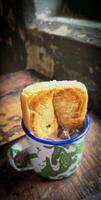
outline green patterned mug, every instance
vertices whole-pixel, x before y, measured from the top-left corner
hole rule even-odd
[[[80,165],[83,152],[83,148],[86,134],[87,134],[90,124],[90,120],[88,115],[86,115],[85,122],[85,126],[82,131],[79,135],[71,139],[62,140],[58,141],[51,141],[38,138],[35,136],[29,131],[26,128],[22,121],[22,127],[27,137],[23,138],[12,146],[10,148],[8,151],[8,155],[10,163],[15,169],[19,171],[30,170],[32,169],[43,177],[53,179],[61,179],[65,177],[67,177],[74,173],[78,167]]]

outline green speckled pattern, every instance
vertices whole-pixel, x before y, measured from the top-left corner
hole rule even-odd
[[[78,167],[80,164],[82,156],[83,151],[84,141],[85,137],[84,137],[73,143],[65,145],[51,145],[43,144],[33,140],[24,138],[23,141],[17,143],[10,148],[8,152],[9,158],[11,164],[15,169],[20,171],[25,170],[33,169],[36,172],[42,176],[46,178],[55,179],[61,179],[70,175],[75,172],[75,171]],[[22,161],[24,162],[19,162],[14,158],[16,157],[23,153],[23,151],[26,152],[27,157],[28,158]],[[27,146],[25,144],[26,142]]]

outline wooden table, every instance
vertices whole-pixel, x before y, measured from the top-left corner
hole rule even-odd
[[[1,76],[0,81],[0,145],[1,143],[0,152],[0,199],[5,200],[49,200],[79,200],[91,195],[101,192],[101,119],[94,115],[95,114],[90,114],[91,120],[91,126],[88,134],[86,138],[84,153],[81,165],[75,174],[63,180],[59,181],[52,181],[44,179],[32,171],[22,172],[18,172],[13,169],[10,166],[6,156],[7,150],[12,143],[18,138],[24,135],[24,134],[20,127],[21,113],[19,96],[22,89],[27,85],[33,82],[39,81],[46,80],[46,78],[34,72],[23,71],[13,73]]]

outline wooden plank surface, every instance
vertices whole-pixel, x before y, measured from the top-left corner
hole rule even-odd
[[[90,115],[91,119],[91,124],[89,132],[86,138],[83,158],[80,166],[76,172],[71,176],[62,180],[58,181],[53,181],[42,178],[33,171],[21,172],[17,172],[10,167],[8,163],[3,165],[0,169],[0,178],[1,176],[0,183],[0,195],[2,200],[28,200],[26,199],[33,200],[80,200],[87,197],[87,196],[95,194],[99,192],[101,192],[101,119],[93,115]],[[4,148],[3,146],[1,155],[4,154]],[[6,152],[7,150],[7,145],[6,147]]]
[[[0,196],[1,200],[44,200],[80,200],[96,193],[101,192],[101,119],[94,115],[90,113],[91,123],[90,129],[85,141],[85,145],[83,158],[80,166],[76,172],[71,176],[62,180],[58,181],[53,181],[42,178],[33,171],[19,172],[15,171],[10,165],[7,158],[6,154],[10,144],[8,145],[4,145],[0,147]],[[3,78],[3,80],[1,83],[4,89],[0,88],[1,93],[0,102],[1,107],[0,108],[0,127],[2,131],[0,131],[0,136],[2,136],[1,140],[1,144],[9,142],[11,140],[15,140],[15,138],[19,137],[24,134],[20,132],[20,127],[21,113],[19,99],[19,95],[23,87],[28,84],[34,81],[37,81],[45,79],[29,72],[21,72],[21,77],[22,84],[18,80],[19,75],[20,71],[14,74],[15,79],[12,82],[11,87],[9,84],[13,75],[12,73],[8,81],[6,78],[7,76]],[[16,87],[21,84],[18,90]],[[5,88],[7,84],[9,89]],[[26,79],[23,78],[26,77]]]
[[[21,120],[21,115],[20,98],[20,94],[22,89],[26,86],[32,83],[39,81],[46,80],[46,78],[34,72],[34,73],[31,71],[18,71],[20,72],[11,73],[0,77],[0,145],[2,145],[10,142],[24,135],[24,133],[21,128],[20,126]]]

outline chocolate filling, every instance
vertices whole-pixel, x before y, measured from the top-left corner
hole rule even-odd
[[[46,138],[49,140],[55,140],[53,141],[58,140],[63,140],[73,138],[79,135],[82,129],[80,128],[79,130],[79,128],[68,130],[70,129],[64,129],[64,128],[60,126],[58,129],[58,132],[51,135]]]

